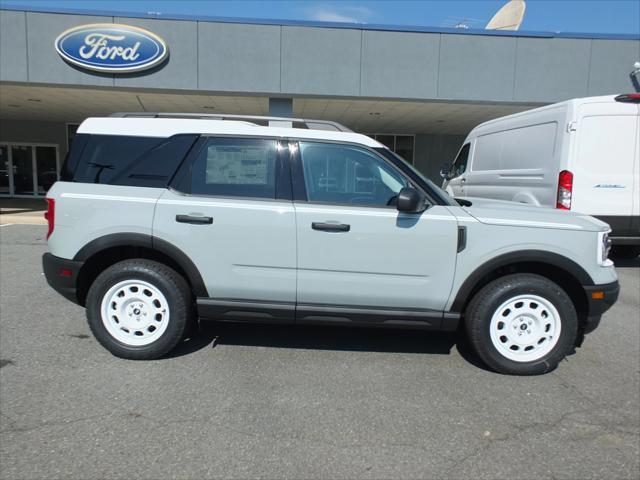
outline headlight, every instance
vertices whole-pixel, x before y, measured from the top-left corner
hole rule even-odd
[[[611,247],[611,241],[609,237],[610,230],[606,232],[598,232],[598,263],[603,266],[610,266],[613,262],[608,259]]]

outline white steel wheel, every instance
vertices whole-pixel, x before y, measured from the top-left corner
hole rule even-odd
[[[170,311],[168,302],[164,294],[156,287],[150,283],[142,280],[129,279],[115,284],[103,296],[100,309],[102,322],[108,333],[116,340],[126,345],[135,347],[150,345],[161,337],[168,327],[170,319]]]
[[[495,310],[490,323],[490,335],[491,341],[496,350],[504,357],[517,362],[529,362],[539,360],[552,351],[558,342],[561,332],[561,319],[557,309],[551,302],[542,297],[531,294],[526,294],[513,297],[503,303]]]

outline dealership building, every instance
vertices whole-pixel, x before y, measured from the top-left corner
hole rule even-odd
[[[453,159],[465,136],[475,125],[490,119],[571,98],[633,92],[631,73],[640,56],[639,35],[606,35],[411,27],[295,21],[259,20],[155,15],[121,16],[114,12],[59,11],[55,12],[5,9],[0,10],[0,196],[30,197],[43,195],[57,176],[78,124],[87,117],[108,115],[114,112],[188,112],[214,114],[266,115],[334,120],[353,130],[376,137],[434,180],[443,164]]]

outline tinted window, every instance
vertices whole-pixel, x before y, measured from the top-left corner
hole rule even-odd
[[[261,139],[211,138],[194,161],[191,176],[191,193],[204,195],[221,196],[253,197],[275,199],[276,189],[277,141]]]
[[[470,148],[470,144],[468,143],[463,146],[455,160],[452,166],[450,174],[451,178],[457,177],[464,173],[466,170]]]
[[[80,161],[84,149],[90,137],[88,134],[77,134],[74,138],[73,142],[70,146],[63,164],[61,175],[61,180],[66,181],[74,181],[74,173]]]
[[[393,205],[398,192],[408,184],[403,177],[378,156],[366,150],[351,146],[301,142],[300,147],[302,163],[308,200],[313,202],[379,206]]]
[[[90,135],[86,141],[75,141],[69,156],[65,170],[65,175],[72,175],[72,179],[76,182],[134,186],[165,187],[186,154],[196,139],[196,135],[178,135],[168,138],[95,135]],[[75,148],[83,146],[81,154],[77,156]]]
[[[165,187],[169,182],[180,164],[197,138],[197,135],[177,135],[165,140],[150,149],[113,177],[111,184],[154,187]]]

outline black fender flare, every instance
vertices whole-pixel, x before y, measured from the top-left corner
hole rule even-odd
[[[486,262],[478,267],[467,277],[458,290],[450,310],[452,312],[461,313],[465,306],[469,296],[482,278],[496,269],[510,265],[521,263],[529,263],[546,264],[563,270],[575,278],[582,286],[589,286],[594,284],[592,279],[586,271],[582,267],[572,260],[559,254],[542,250],[524,250],[507,253],[498,256]]]
[[[137,233],[117,233],[106,235],[93,240],[87,244],[75,254],[73,261],[84,262],[96,254],[107,249],[115,247],[141,247],[156,251],[165,255],[170,258],[183,269],[197,297],[209,297],[208,293],[200,272],[190,257],[177,247],[169,242],[150,235]]]

